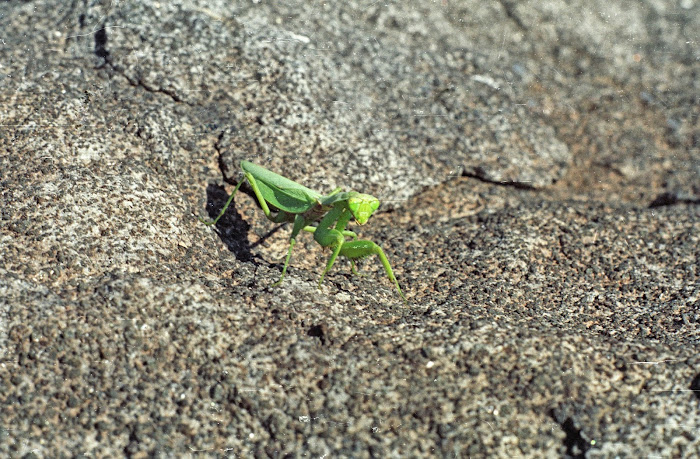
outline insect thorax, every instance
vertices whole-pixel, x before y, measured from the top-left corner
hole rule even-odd
[[[304,212],[303,216],[306,221],[310,223],[318,221],[333,207],[331,206],[325,206],[317,202],[315,205],[305,212]]]

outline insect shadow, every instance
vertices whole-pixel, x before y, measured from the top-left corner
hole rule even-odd
[[[253,254],[251,250],[263,243],[271,236],[281,229],[286,224],[281,224],[269,231],[253,244],[248,243],[248,236],[251,226],[241,216],[235,209],[235,202],[232,202],[226,212],[216,224],[217,231],[222,241],[235,256],[237,260],[244,262],[252,262],[257,265],[256,260],[259,256]],[[218,216],[230,195],[226,191],[224,187],[219,185],[209,184],[206,191],[207,195],[207,204],[206,206],[209,217],[213,219]],[[251,189],[246,189],[243,187],[239,190],[250,196],[257,202]]]

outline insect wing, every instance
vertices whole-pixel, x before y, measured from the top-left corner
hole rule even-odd
[[[296,214],[305,212],[315,204],[315,199],[304,190],[298,189],[288,189],[282,188],[263,182],[258,181],[257,185],[261,192],[265,200],[274,206],[283,211]]]
[[[306,211],[318,201],[322,196],[318,193],[308,188],[289,179],[248,161],[242,161],[241,166],[243,170],[251,174],[255,179],[257,185],[264,199],[280,210],[291,213],[302,213]]]
[[[319,201],[323,206],[331,206],[337,202],[342,201],[346,201],[350,198],[356,196],[357,192],[352,191],[348,192],[341,192],[321,197]]]

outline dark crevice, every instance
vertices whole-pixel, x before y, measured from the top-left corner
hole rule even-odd
[[[323,325],[313,325],[308,329],[307,334],[308,336],[313,337],[319,338],[320,341],[322,345],[326,345],[326,338]]]
[[[499,2],[503,8],[505,12],[507,17],[513,21],[520,30],[526,31],[528,30],[527,26],[524,24],[515,11],[515,6],[509,2],[504,0],[499,0]]]
[[[231,185],[238,185],[238,181],[245,177],[241,174],[236,177],[230,176],[228,167],[224,158],[224,154],[222,150],[221,143],[224,136],[224,131],[222,131],[214,144],[214,149],[217,153],[218,157],[217,159],[219,170],[224,181],[225,182]],[[239,189],[239,191],[244,193],[251,197],[255,201],[259,208],[261,207],[252,189],[246,181]],[[279,211],[275,207],[269,204],[270,209],[274,211]]]
[[[142,88],[149,92],[154,93],[158,93],[166,95],[170,97],[173,101],[177,103],[184,102],[174,91],[167,90],[162,88],[152,88],[147,84],[143,82],[140,78],[136,79],[131,78],[122,71],[115,66],[110,62],[109,63],[110,67],[117,73],[121,75],[133,86]]]
[[[669,206],[680,204],[700,204],[700,199],[688,196],[684,196],[680,193],[674,192],[664,192],[656,197],[649,205],[650,208]]]
[[[485,177],[485,173],[480,167],[476,167],[474,171],[470,171],[466,170],[462,172],[462,176],[476,179],[483,182],[497,185],[509,187],[513,187],[518,189],[533,190],[536,188],[529,184],[524,182],[510,181],[500,181],[489,179]]]
[[[214,144],[214,148],[218,156],[218,166],[224,181],[230,184],[235,185],[235,181],[230,178],[228,174],[228,169],[224,160],[224,156],[222,150],[221,143],[224,137],[224,132],[222,130]]]
[[[137,79],[131,78],[127,75],[119,68],[112,61],[110,53],[107,48],[108,38],[105,25],[103,24],[100,29],[95,32],[94,36],[95,44],[94,49],[95,55],[105,61],[97,68],[102,68],[108,65],[115,73],[124,77],[132,86],[142,88],[151,93],[160,93],[169,96],[173,101],[179,103],[184,101],[173,91],[161,88],[155,88],[151,87],[139,78]]]
[[[161,88],[153,88],[146,84],[140,79],[135,79],[131,78],[118,68],[114,65],[108,60],[106,63],[115,73],[120,75],[126,79],[131,86],[142,88],[149,92],[154,93],[158,93],[166,95],[171,98],[174,102],[178,103],[185,102],[173,91],[168,90]]]
[[[695,376],[690,385],[690,390],[693,391],[693,396],[694,394],[696,398],[700,399],[700,373]]]
[[[586,454],[594,443],[588,440],[582,428],[579,428],[573,418],[568,414],[557,409],[551,409],[548,413],[555,423],[560,426],[565,435],[563,442],[565,453],[564,457],[577,459],[586,457]]]
[[[590,444],[583,436],[582,429],[577,428],[572,418],[568,417],[562,422],[558,421],[556,416],[553,413],[552,417],[560,426],[565,435],[563,444],[566,449],[566,457],[569,458],[580,459],[586,457],[586,453],[590,448]]]
[[[105,64],[110,62],[110,56],[109,52],[106,47],[107,41],[108,41],[107,36],[106,30],[104,24],[103,24],[100,29],[96,31],[94,35],[94,39],[95,43],[94,48],[95,55],[104,60]]]
[[[131,456],[138,451],[139,440],[137,435],[135,426],[130,426],[129,429],[129,438],[128,436],[129,441],[127,445],[125,446],[123,450],[126,455]]]
[[[176,103],[184,102],[174,91],[162,88],[154,88],[150,87],[146,84],[139,78],[137,82],[137,85],[145,89],[150,92],[157,93],[161,93],[166,95],[173,99]]]

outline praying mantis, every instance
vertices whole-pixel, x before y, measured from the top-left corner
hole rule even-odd
[[[356,272],[354,260],[376,254],[383,266],[387,276],[394,284],[403,301],[407,302],[388,260],[381,247],[372,241],[359,239],[356,233],[346,230],[347,223],[353,218],[358,225],[364,225],[379,206],[381,202],[374,196],[353,191],[343,191],[339,187],[326,196],[249,161],[241,161],[240,166],[243,172],[243,177],[238,183],[218,216],[213,221],[199,220],[208,225],[213,225],[223,216],[244,181],[248,181],[266,217],[274,223],[293,223],[288,251],[280,279],[272,286],[277,286],[281,284],[285,276],[297,237],[302,230],[312,233],[315,240],[323,247],[330,247],[332,253],[318,283],[319,290],[326,274],[330,271],[338,256],[344,256],[350,260],[352,273],[360,275]],[[270,210],[270,205],[277,209],[276,213]],[[349,242],[346,238],[353,238]]]

